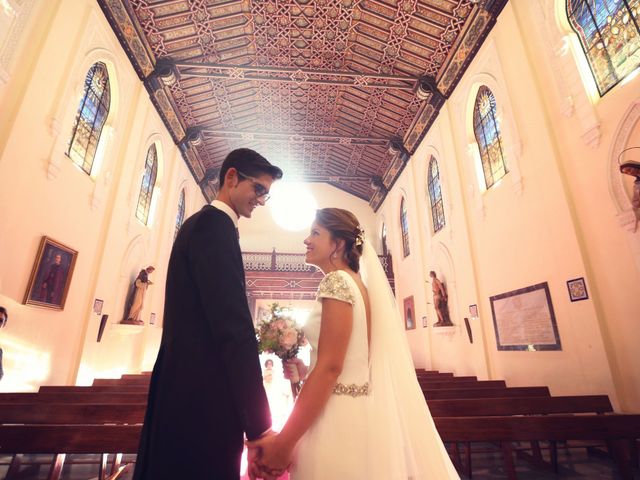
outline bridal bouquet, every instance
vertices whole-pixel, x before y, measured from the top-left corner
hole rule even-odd
[[[288,309],[282,308],[276,303],[271,305],[271,315],[266,319],[258,322],[256,333],[258,341],[259,353],[265,352],[274,354],[284,361],[294,358],[298,353],[299,347],[306,344],[306,340],[302,331]]]
[[[299,325],[298,325],[288,309],[280,307],[277,303],[272,303],[270,310],[270,315],[265,319],[258,322],[256,330],[259,353],[272,353],[279,357],[284,363],[295,358],[298,354],[299,348],[307,343],[306,339]],[[292,387],[292,391],[295,398],[301,387],[299,379],[290,379]]]

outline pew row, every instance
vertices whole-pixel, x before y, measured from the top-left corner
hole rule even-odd
[[[640,437],[640,415],[600,415],[586,416],[559,415],[551,416],[475,417],[435,417],[434,422],[444,442],[499,442],[505,455],[505,469],[509,479],[516,479],[511,442],[520,441],[542,441],[597,440],[609,444],[623,480],[632,480],[633,476],[631,465],[631,443]],[[59,457],[71,453],[88,453],[105,452],[136,453],[142,425],[5,425],[0,428],[0,453],[52,453]],[[51,466],[61,471],[60,462]]]
[[[640,436],[640,415],[594,415],[586,416],[564,415],[546,416],[472,417],[434,417],[434,422],[443,442],[498,442],[502,448],[505,467],[505,473],[510,480],[517,478],[513,458],[512,442],[526,442],[584,440],[594,440],[604,442],[608,445],[623,480],[633,480],[633,471],[632,464],[634,457],[635,442]],[[552,464],[558,460],[552,459]]]

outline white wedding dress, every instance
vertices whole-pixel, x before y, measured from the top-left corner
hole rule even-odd
[[[333,298],[353,305],[353,326],[342,371],[335,389],[321,413],[297,444],[290,476],[290,480],[425,480],[430,479],[439,480],[459,478],[438,435],[418,384],[399,316],[388,282],[373,248],[365,241],[364,254],[361,260],[362,276],[370,297],[371,319],[371,346],[368,345],[365,304],[357,284],[347,272],[338,270],[325,276],[318,289],[317,300],[304,328],[305,333],[312,348],[309,373],[315,367],[321,324],[322,298]]]

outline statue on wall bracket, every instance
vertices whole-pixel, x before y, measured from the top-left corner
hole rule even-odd
[[[144,323],[141,319],[141,315],[144,304],[145,293],[149,286],[153,284],[149,279],[149,275],[156,269],[152,266],[149,266],[145,269],[141,270],[133,283],[128,296],[125,308],[125,316],[121,322],[122,324],[143,325]]]
[[[439,280],[435,272],[431,270],[430,275],[432,282],[433,302],[439,320],[433,325],[434,327],[447,326],[452,326],[453,324],[450,319],[448,308],[448,295],[444,283]]]

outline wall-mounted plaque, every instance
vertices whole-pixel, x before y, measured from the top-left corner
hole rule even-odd
[[[494,325],[498,350],[526,350],[530,351],[547,350],[561,350],[561,344],[548,285],[546,282],[490,297]]]

